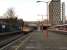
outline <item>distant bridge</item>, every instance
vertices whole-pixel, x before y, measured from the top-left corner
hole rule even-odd
[[[37,27],[37,24],[28,24],[29,26],[33,26]]]
[[[37,23],[29,23],[28,25],[32,27],[35,27],[39,30],[44,29],[46,29],[52,25],[48,24],[43,24],[39,23],[41,24]]]

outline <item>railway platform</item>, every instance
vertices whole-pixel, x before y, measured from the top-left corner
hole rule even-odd
[[[24,50],[67,50],[67,35],[59,34],[61,32],[56,32],[58,33],[49,31],[47,32],[48,31],[40,32],[42,31],[39,31],[31,33],[34,34],[32,36],[26,45],[23,49]],[[22,50],[21,48],[20,50]]]
[[[43,41],[46,40],[47,43],[47,36],[46,39],[44,37],[44,36],[43,32],[39,31],[41,32],[38,31],[36,32],[32,32],[32,36],[29,41],[28,41],[26,45],[23,49],[24,50],[44,50],[44,46],[43,46],[45,41]],[[21,48],[20,50],[22,50]]]

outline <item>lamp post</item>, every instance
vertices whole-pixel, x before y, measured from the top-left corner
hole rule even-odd
[[[38,3],[42,2],[47,4],[47,29],[48,27],[48,16],[49,8],[48,3],[50,2],[38,1],[36,2]],[[48,41],[48,28],[45,33],[45,40]],[[43,28],[43,24],[42,22],[42,26]],[[43,20],[43,15],[42,18]],[[42,31],[43,31],[43,30],[42,29]]]
[[[48,4],[49,2],[40,1],[36,1],[36,3],[38,3],[42,2],[47,4],[47,27],[48,25],[48,16],[49,8]],[[42,32],[43,30],[43,22],[42,23]],[[42,15],[42,19],[43,21],[43,16]]]
[[[42,21],[39,22],[39,29],[41,24],[42,24],[42,27],[41,28],[43,33],[43,15],[39,15],[37,16],[41,16]]]

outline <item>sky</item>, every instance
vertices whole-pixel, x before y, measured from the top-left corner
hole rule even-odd
[[[35,21],[42,20],[42,15],[43,17],[43,19],[47,19],[47,6],[46,5],[48,4],[41,2],[43,3],[37,3],[35,2],[39,0],[1,0],[0,1],[0,16],[4,16],[3,15],[7,10],[9,8],[14,8],[14,10],[16,14],[16,17],[17,15],[19,19],[23,19],[25,21]],[[65,2],[65,10],[66,8],[65,13],[66,17],[67,16],[66,12],[67,14],[67,8],[66,10],[67,6],[67,0],[61,0]],[[47,2],[49,0],[40,0],[41,1]]]

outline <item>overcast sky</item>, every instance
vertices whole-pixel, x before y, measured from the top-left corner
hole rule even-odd
[[[0,0],[0,16],[1,16],[5,13],[8,8],[12,8],[13,7],[17,16],[19,17],[17,18],[21,18],[26,21],[32,21],[41,20],[42,19],[41,15],[43,15],[44,19],[48,18],[46,17],[47,15],[47,6],[46,5],[48,4],[44,3],[36,3],[37,0]],[[67,3],[65,7],[66,11],[65,9],[65,15],[67,16],[66,12],[67,14]],[[67,2],[67,0],[61,0],[64,1],[66,4]],[[42,0],[40,1],[45,1],[46,2],[48,0]]]

